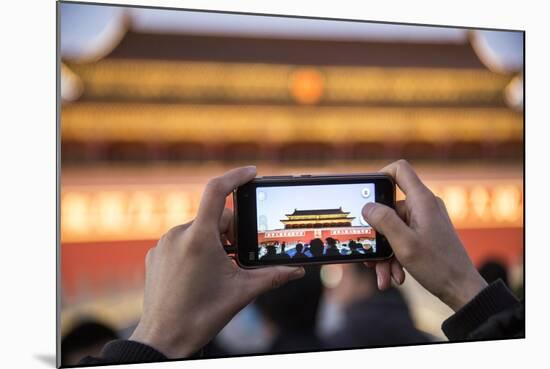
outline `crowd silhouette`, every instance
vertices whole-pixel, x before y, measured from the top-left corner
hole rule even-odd
[[[280,243],[276,241],[272,243],[260,245],[265,248],[265,252],[261,258],[263,260],[284,260],[319,257],[326,256],[355,255],[363,255],[369,253],[374,252],[374,248],[371,244],[360,239],[354,240],[349,239],[347,243],[343,243],[336,239],[331,237],[327,237],[324,242],[319,238],[312,239],[309,243],[299,241],[295,244],[288,244],[285,242]]]

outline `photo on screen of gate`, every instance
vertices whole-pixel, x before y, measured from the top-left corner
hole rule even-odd
[[[361,215],[363,204],[375,201],[374,183],[360,184],[322,185],[283,187],[260,187],[256,188],[258,243],[258,256],[260,260],[282,260],[316,258],[344,255],[362,255],[376,252],[376,232]]]

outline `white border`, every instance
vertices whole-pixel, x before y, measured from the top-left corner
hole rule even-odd
[[[2,305],[0,326],[3,334],[2,366],[13,368],[52,367],[55,350],[55,96],[55,2],[38,0],[34,1],[6,2],[2,7],[0,27],[2,38],[2,142],[0,146],[2,162],[1,200],[2,258]],[[518,1],[396,1],[376,2],[354,1],[252,1],[238,0],[154,1],[123,1],[134,4],[371,20],[489,27],[526,30],[527,171],[526,194],[527,296],[527,339],[496,342],[439,345],[210,360],[143,365],[138,367],[176,368],[184,366],[188,368],[255,367],[276,368],[300,365],[315,368],[346,364],[352,366],[476,368],[493,367],[518,367],[523,364],[544,362],[544,345],[548,335],[548,278],[543,272],[549,255],[544,222],[548,205],[546,190],[549,155],[546,141],[549,137],[547,105],[548,73],[547,21],[545,7]]]

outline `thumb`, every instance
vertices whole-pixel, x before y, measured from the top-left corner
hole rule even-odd
[[[362,212],[363,216],[367,221],[371,225],[375,228],[375,230],[383,234],[388,240],[394,251],[398,252],[399,249],[406,248],[410,243],[414,236],[414,232],[403,221],[397,214],[394,209],[379,203],[368,203],[363,207]]]
[[[280,287],[288,282],[288,281],[301,278],[305,275],[305,271],[303,267],[275,266],[273,267],[269,267],[258,269],[248,270],[248,279],[252,284],[252,289],[258,294],[262,293],[271,289]]]

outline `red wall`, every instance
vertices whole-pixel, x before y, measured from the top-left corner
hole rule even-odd
[[[66,243],[62,245],[62,258],[61,267],[64,298],[71,298],[83,294],[102,294],[115,288],[132,288],[140,285],[143,281],[145,255],[148,249],[156,244],[156,240],[144,240],[140,241],[79,243]],[[498,258],[509,265],[521,261],[523,257],[523,228],[503,228],[501,229],[467,229],[459,230],[459,234],[475,264],[478,265],[488,258]]]

